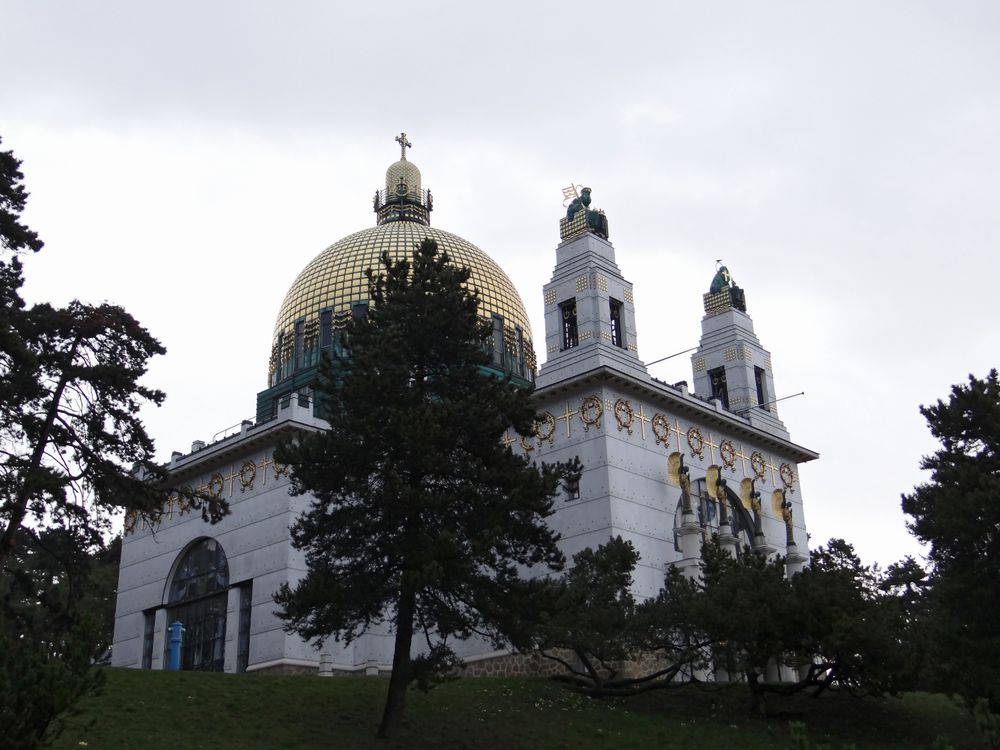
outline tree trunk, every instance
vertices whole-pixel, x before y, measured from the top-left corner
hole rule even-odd
[[[404,585],[398,605],[392,670],[382,719],[377,735],[381,737],[390,737],[396,734],[402,719],[405,704],[406,690],[410,681],[410,653],[412,641],[415,600],[415,593]]]

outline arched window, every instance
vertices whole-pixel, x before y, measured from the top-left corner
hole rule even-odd
[[[215,539],[207,538],[195,543],[182,554],[170,583],[167,600],[168,610],[167,623],[181,622],[184,628],[181,652],[181,670],[223,671],[229,576],[228,562],[221,545]]]

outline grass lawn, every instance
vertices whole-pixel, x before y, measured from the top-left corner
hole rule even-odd
[[[374,738],[387,683],[386,679],[366,677],[278,677],[109,669],[102,694],[84,700],[53,745],[58,748],[170,750],[277,748],[470,748],[476,750],[532,748],[585,750],[591,748],[751,749],[793,748],[788,722],[804,722],[814,747],[825,744],[836,750],[849,743],[864,748],[931,749],[937,735],[945,736],[956,750],[983,747],[970,717],[943,697],[917,694],[900,699],[857,699],[841,695],[813,698],[775,699],[772,708],[782,714],[767,721],[748,714],[749,697],[741,686],[683,688],[649,693],[630,700],[592,700],[569,692],[554,683],[536,679],[466,679],[447,683],[426,694],[410,691],[402,735],[388,742]]]

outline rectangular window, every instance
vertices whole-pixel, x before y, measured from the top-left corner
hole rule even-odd
[[[562,350],[572,349],[578,345],[577,312],[575,298],[559,304],[562,323]]]
[[[250,631],[252,604],[252,580],[240,585],[239,618],[237,660],[237,672],[246,672],[249,656]]]
[[[304,321],[300,320],[295,322],[294,327],[294,366],[295,370],[301,369],[303,365],[303,355]]]
[[[725,369],[724,366],[708,371],[711,387],[711,397],[719,399],[725,408],[729,409],[729,403]]]
[[[143,669],[152,669],[153,644],[155,631],[155,610],[144,612],[144,632],[143,641],[142,664]]]
[[[332,344],[332,310],[325,310],[320,313],[320,344],[321,350],[329,352]]]
[[[493,362],[503,368],[505,368],[504,357],[505,350],[504,345],[504,321],[502,317],[494,313],[491,317],[493,328],[493,332],[491,344],[492,346]]]
[[[621,302],[612,298],[609,301],[611,325],[611,340],[613,345],[621,348],[625,348],[624,338],[622,316],[622,309],[623,307]]]
[[[755,377],[758,405],[765,410],[770,411],[769,402],[766,385],[766,377],[764,369],[759,367],[755,367]]]

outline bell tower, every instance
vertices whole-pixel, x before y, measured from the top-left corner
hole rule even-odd
[[[560,243],[556,250],[556,264],[550,282],[544,286],[546,362],[541,368],[537,381],[538,388],[600,366],[605,366],[648,380],[645,367],[638,357],[632,284],[624,278],[616,263],[614,249],[608,238],[608,219],[603,211],[591,209],[591,188],[577,190],[574,186],[565,192],[573,198],[560,222]]]
[[[720,264],[708,292],[703,295],[705,315],[701,321],[702,333],[698,349],[692,357],[696,395],[703,398],[719,400],[724,408],[749,420],[752,425],[787,440],[789,435],[777,412],[771,357],[754,333],[753,322],[747,312],[744,290],[734,283],[726,266]]]

